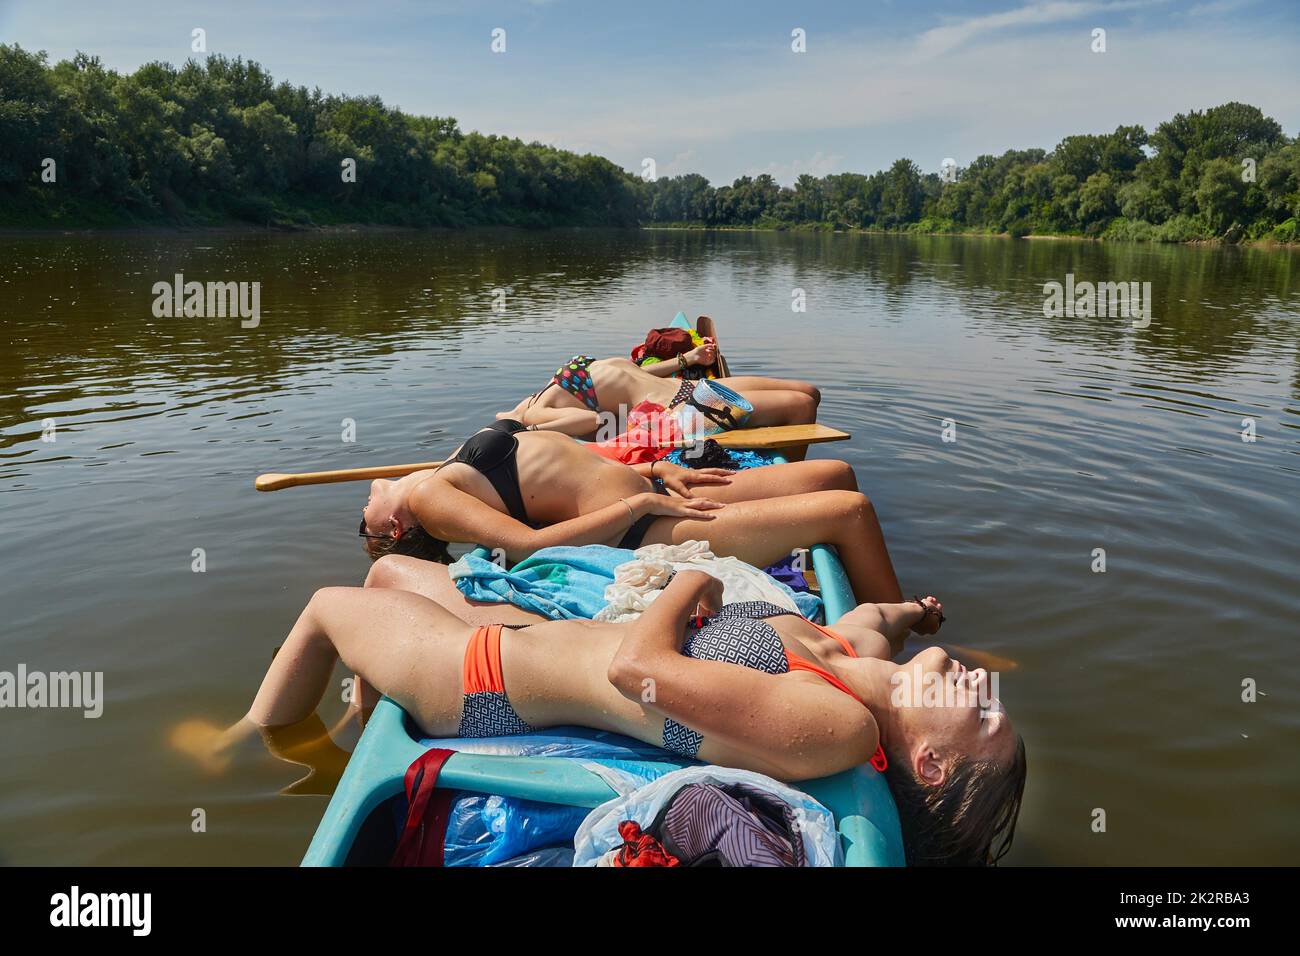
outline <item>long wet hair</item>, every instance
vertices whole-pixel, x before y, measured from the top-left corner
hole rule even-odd
[[[1023,738],[1018,736],[1015,756],[1006,768],[991,762],[962,758],[939,786],[930,786],[917,779],[905,753],[890,754],[885,775],[898,808],[908,866],[993,866],[1009,851],[1020,810],[1027,773],[1026,753]]]
[[[423,527],[417,525],[404,531],[400,536],[395,538],[390,536],[362,538],[364,548],[373,562],[388,554],[408,556],[448,564],[452,563],[448,543],[429,534]]]
[[[388,554],[407,556],[448,564],[453,563],[448,543],[431,535],[421,525],[417,524],[407,529],[397,539],[386,535],[382,537],[367,536],[362,538],[363,546],[371,560],[375,561]],[[431,470],[436,473],[456,460],[454,454],[438,464]],[[366,523],[363,516],[360,530],[364,533],[366,529]]]

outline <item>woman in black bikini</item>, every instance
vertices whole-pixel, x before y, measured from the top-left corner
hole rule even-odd
[[[872,503],[859,492],[851,468],[841,461],[812,461],[768,466],[732,473],[719,469],[692,470],[661,461],[631,467],[596,455],[565,435],[524,429],[518,422],[500,421],[474,435],[444,466],[374,483],[359,528],[373,559],[390,553],[437,560],[446,559],[445,542],[471,542],[502,551],[512,564],[547,546],[599,544],[632,548],[650,544],[706,540],[717,555],[736,557],[761,569],[814,541],[836,545],[858,601],[897,603],[903,598]]]
[[[499,626],[474,628],[417,593],[332,587],[317,592],[280,648],[246,717],[227,731],[191,721],[172,738],[205,761],[258,731],[301,722],[319,705],[338,659],[405,709],[428,736],[493,736],[573,724],[622,733],[686,756],[794,781],[825,776],[871,761],[885,773],[899,807],[909,863],[978,864],[992,862],[1010,843],[1025,779],[1024,747],[998,702],[990,697],[984,670],[969,671],[936,647],[899,666],[888,659],[909,628],[917,630],[941,612],[937,601],[862,605],[826,629],[761,602],[720,607],[721,584],[705,573],[680,572],[647,611],[634,623],[552,622],[503,633]],[[688,621],[699,613],[710,620],[694,631]],[[646,701],[645,682],[654,681],[655,693]],[[899,696],[899,686],[911,686],[916,694]]]

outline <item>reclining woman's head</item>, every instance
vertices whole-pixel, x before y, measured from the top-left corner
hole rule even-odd
[[[939,647],[931,647],[917,655],[896,673],[891,708],[892,735],[888,745],[886,778],[898,806],[908,865],[994,865],[1010,848],[1023,794],[1027,765],[1023,739],[1015,732],[1000,703],[989,695],[987,673],[982,669],[969,671]]]
[[[371,485],[369,498],[363,512],[359,532],[368,555],[373,561],[388,554],[403,555],[451,564],[447,543],[429,534],[419,523],[407,506],[405,488],[399,481],[376,479]]]

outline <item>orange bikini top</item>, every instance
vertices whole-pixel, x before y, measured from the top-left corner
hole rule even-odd
[[[765,601],[749,601],[726,605],[710,620],[710,624],[726,624],[737,619],[757,620],[797,613]],[[786,649],[781,645],[788,671],[802,671],[814,674],[838,690],[850,696],[865,707],[865,702],[841,680],[823,667]],[[766,669],[756,661],[747,661],[744,656],[752,649],[739,643],[742,637],[749,638],[753,635],[737,635],[728,649],[734,653],[724,657],[696,651],[694,640],[688,642],[682,651],[689,656],[722,659],[738,659],[747,666]],[[855,650],[847,639],[826,627],[807,621],[822,633],[834,639],[849,657],[858,658]],[[882,772],[889,766],[882,747],[878,746],[870,762],[878,771]],[[772,642],[779,642],[779,635],[771,628],[770,633]],[[698,618],[695,625],[699,627],[702,622]],[[702,631],[697,636],[704,636]]]
[[[786,649],[785,654],[790,671],[803,671],[815,674],[839,690],[851,696],[860,703],[866,704],[846,684],[819,665],[795,654]],[[847,655],[852,658],[858,657],[851,644],[847,639],[825,627],[809,621],[819,631],[837,641]]]

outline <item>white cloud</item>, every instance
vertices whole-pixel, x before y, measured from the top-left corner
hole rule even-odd
[[[755,176],[765,173],[770,175],[781,185],[792,185],[800,175],[808,174],[819,178],[832,173],[843,171],[845,156],[838,153],[829,154],[819,150],[809,159],[795,159],[789,162],[770,162],[761,167],[750,167],[744,171],[744,175]]]
[[[1011,29],[1072,21],[1091,15],[1122,12],[1163,3],[1168,0],[1121,0],[1117,2],[1077,2],[1073,0],[1051,0],[1051,2],[1035,3],[1010,10],[956,21],[925,31],[918,39],[915,51],[921,60],[940,56],[969,42],[979,36]]]
[[[698,169],[715,181],[730,181],[742,169],[777,169],[816,147],[824,158],[847,155],[848,168],[869,172],[905,154],[934,169],[945,155],[966,163],[977,153],[1035,146],[1050,148],[1069,133],[1107,131],[1120,124],[1141,123],[1149,128],[1177,113],[1238,99],[1258,106],[1294,133],[1300,116],[1300,85],[1278,82],[1278,77],[1295,75],[1296,38],[1283,32],[1259,33],[1248,19],[1169,22],[1158,26],[1110,26],[1106,54],[1092,53],[1090,33],[1075,26],[1018,36],[1008,25],[970,29],[942,55],[920,61],[920,41],[890,46],[869,35],[824,40],[815,54],[703,65],[684,80],[658,76],[643,86],[634,70],[604,90],[585,89],[566,100],[561,90],[554,103],[565,124],[550,122],[545,139],[563,144],[578,141],[626,166],[646,155],[698,153],[709,158],[709,167]],[[533,136],[530,111],[500,106],[480,122],[487,128]],[[1063,4],[1071,9],[1118,5]]]
[[[442,56],[432,13],[400,43],[367,31],[318,31],[305,25],[312,13],[264,13],[261,21],[212,7],[208,42],[213,49],[245,54],[268,64],[277,77],[338,92],[375,93],[411,112],[457,116],[461,126],[603,155],[636,171],[645,156],[657,157],[660,176],[696,171],[728,183],[744,170],[769,173],[786,182],[805,171],[875,170],[903,154],[934,170],[945,155],[966,163],[976,154],[1016,147],[1051,147],[1067,133],[1109,130],[1124,122],[1151,126],[1181,111],[1236,100],[1254,103],[1294,133],[1300,124],[1300,85],[1293,82],[1300,46],[1293,30],[1279,29],[1276,17],[1231,13],[1242,0],[1201,0],[1197,9],[1156,0],[1008,0],[1005,11],[938,22],[918,18],[903,36],[872,30],[818,36],[806,54],[792,54],[784,43],[761,43],[745,33],[693,39],[717,55],[693,57],[689,70],[663,70],[657,51],[591,47],[581,56],[560,59]],[[0,20],[7,13],[18,39],[29,47],[49,46],[63,56],[79,45],[123,69],[156,56],[178,61],[187,56],[191,16],[160,0],[139,6],[154,13],[146,30],[133,18],[95,18],[93,38],[45,15],[43,3],[9,6],[0,0]],[[415,23],[423,5],[411,0],[376,0],[395,20]],[[1096,25],[1108,29],[1108,53],[1092,54],[1090,31]],[[469,0],[437,0],[439,10],[465,10]]]
[[[698,171],[699,155],[695,149],[689,149],[678,153],[666,163],[656,166],[659,177],[673,177]]]

